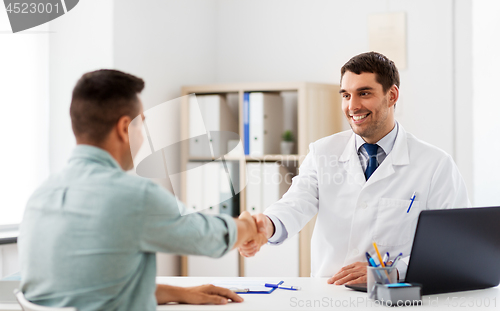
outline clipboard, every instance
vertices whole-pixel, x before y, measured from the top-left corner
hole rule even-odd
[[[266,287],[265,284],[275,284],[278,286],[284,283],[284,281],[274,282],[257,281],[245,280],[216,280],[212,282],[212,285],[227,288],[233,291],[238,294],[269,294],[278,288],[276,287]]]

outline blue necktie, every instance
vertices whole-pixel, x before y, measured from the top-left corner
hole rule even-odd
[[[378,145],[376,144],[372,144],[365,143],[363,146],[367,152],[369,156],[369,159],[365,174],[366,179],[367,181],[376,169],[378,164],[377,163],[377,157]]]

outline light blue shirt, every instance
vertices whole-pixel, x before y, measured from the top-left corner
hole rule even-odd
[[[379,165],[384,161],[386,157],[392,150],[397,136],[398,130],[398,124],[396,121],[394,128],[385,136],[376,143],[379,147],[377,151],[377,161]],[[361,165],[362,165],[363,172],[366,171],[367,164],[369,159],[369,156],[366,150],[363,146],[365,143],[364,139],[360,136],[356,134],[355,143]]]
[[[394,128],[385,136],[376,143],[379,147],[377,151],[377,161],[379,165],[381,164],[386,157],[392,150],[397,136],[398,130],[398,124],[396,121]],[[282,222],[276,216],[272,215],[267,215],[273,223],[275,228],[274,235],[268,240],[269,244],[273,244],[277,245],[281,244],[285,241],[288,236],[288,232]],[[369,158],[367,151],[362,146],[365,142],[361,136],[355,134],[355,139],[356,149],[364,172],[366,169]]]
[[[181,216],[175,196],[147,179],[126,174],[115,160],[104,150],[86,145],[78,145],[64,170],[50,178],[34,192],[27,205],[18,240],[22,278],[21,287],[27,298],[37,304],[56,307],[73,306],[80,311],[93,310],[156,310],[155,288],[156,262],[156,252],[202,255],[220,257],[232,248],[237,238],[237,229],[234,220],[226,215],[210,216],[197,213]]]

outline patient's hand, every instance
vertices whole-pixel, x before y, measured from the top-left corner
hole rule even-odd
[[[242,302],[243,298],[228,289],[208,284],[194,287],[181,287],[166,285],[162,285],[158,284],[155,295],[158,304],[164,304],[170,302],[174,302],[190,304],[227,304],[229,298],[234,302]]]
[[[234,248],[238,248],[244,245],[253,241],[259,244],[265,244],[267,241],[264,230],[262,228],[259,232],[255,219],[245,210],[235,221],[237,225],[238,235],[236,243],[234,244]]]
[[[367,270],[368,262],[357,262],[350,265],[342,267],[334,276],[327,280],[328,284],[342,285],[344,284],[351,285],[349,284],[366,283],[367,281]]]
[[[256,214],[252,216],[255,222],[259,232],[259,233],[263,234],[259,238],[247,242],[240,246],[238,249],[241,255],[245,257],[252,257],[260,250],[261,246],[267,243],[267,241],[274,233],[275,228],[271,220],[265,215],[260,213],[261,214]]]

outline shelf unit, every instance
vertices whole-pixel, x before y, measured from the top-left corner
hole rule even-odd
[[[239,161],[240,184],[244,184],[245,178],[245,162],[295,162],[299,167],[307,154],[309,144],[321,138],[341,131],[342,126],[341,113],[341,104],[338,85],[301,82],[291,82],[287,83],[241,83],[182,86],[182,95],[194,94],[198,95],[213,94],[221,94],[238,93],[238,123],[239,135],[243,138],[243,98],[245,92],[297,92],[297,133],[295,142],[297,146],[297,154],[287,155],[273,155],[236,157],[226,156],[225,159]],[[301,230],[299,238],[299,276],[304,277],[310,276],[310,241],[315,221],[315,217]],[[189,140],[189,108],[186,95],[181,111],[181,140]],[[211,158],[189,157],[188,145],[184,145],[181,151],[181,168],[185,171],[188,161],[212,161]],[[243,188],[240,194],[240,213],[246,209],[246,192]],[[181,256],[181,275],[187,276],[187,256]],[[181,200],[186,201],[186,180],[181,179]],[[244,262],[243,257],[239,256],[239,270],[240,276],[244,276]]]

